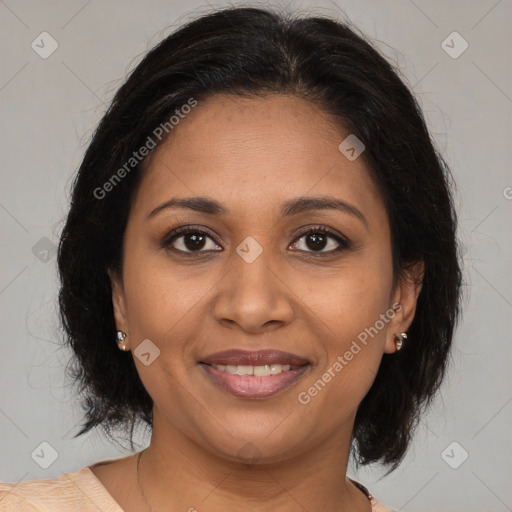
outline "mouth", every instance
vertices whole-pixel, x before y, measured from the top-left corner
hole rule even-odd
[[[214,354],[199,361],[199,365],[211,382],[234,396],[248,398],[267,398],[278,394],[294,385],[311,367],[311,362],[297,355],[276,350],[265,350],[253,352],[238,350],[231,350]]]

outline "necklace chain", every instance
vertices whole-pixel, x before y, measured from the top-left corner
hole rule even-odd
[[[137,481],[140,492],[149,509],[150,512],[153,512],[152,508],[143,490],[140,479],[140,467],[141,459],[142,455],[145,450],[143,450],[138,454],[137,467]]]

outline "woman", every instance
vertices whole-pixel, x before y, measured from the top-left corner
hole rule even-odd
[[[461,276],[456,239],[456,219],[449,188],[450,172],[433,145],[417,102],[390,65],[367,40],[342,23],[319,17],[289,18],[263,9],[241,8],[219,10],[187,24],[150,51],[121,87],[95,133],[73,185],[72,202],[59,247],[60,305],[65,332],[76,357],[73,376],[80,383],[87,420],[78,436],[100,425],[109,436],[116,427],[132,431],[138,422],[151,427],[151,442],[144,451],[121,459],[105,461],[50,480],[1,485],[2,501],[7,510],[212,511],[238,510],[389,511],[361,485],[345,475],[350,454],[359,465],[378,461],[395,469],[403,459],[421,412],[431,401],[442,380],[458,315]]]

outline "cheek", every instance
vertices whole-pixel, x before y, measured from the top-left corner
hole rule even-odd
[[[154,339],[162,344],[181,329],[183,321],[199,304],[204,297],[207,284],[203,279],[194,279],[189,276],[194,273],[190,267],[184,271],[178,272],[161,253],[155,253],[136,248],[125,260],[125,286],[128,322],[131,330],[135,332],[137,337]]]
[[[162,257],[156,257],[148,252],[141,254],[135,249],[125,261],[125,286],[127,313],[130,336],[133,342],[132,355],[139,375],[145,388],[156,404],[165,405],[161,410],[186,410],[186,400],[189,395],[183,392],[183,383],[190,369],[183,363],[189,360],[185,357],[190,341],[185,334],[193,324],[194,309],[204,295],[201,291],[201,286],[187,286],[181,282],[178,275],[162,262]],[[150,340],[153,345],[148,344],[150,356],[149,364],[145,363],[136,347],[144,340]],[[176,424],[176,418],[170,418],[171,423]]]
[[[321,359],[312,378],[297,390],[297,400],[308,412],[312,422],[316,422],[315,418],[320,418],[322,425],[317,427],[323,432],[332,430],[350,419],[369,390],[375,379],[382,357],[387,325],[393,313],[387,316],[387,302],[384,296],[379,300],[374,296],[365,296],[365,301],[349,306],[343,305],[341,314],[336,316],[332,314],[330,318],[330,328],[325,339],[324,349],[325,358]]]
[[[393,282],[391,260],[384,257],[378,258],[361,258],[360,262],[338,272],[338,277],[331,282],[327,299],[323,298],[321,302],[323,307],[316,312],[326,327],[323,336],[325,358],[321,359],[312,388],[305,390],[306,394],[304,401],[310,399],[318,404],[330,402],[340,404],[339,414],[343,415],[355,410],[371,386],[378,370],[383,353],[383,349],[389,323],[394,315],[389,303]]]
[[[314,314],[311,321],[324,329],[330,354],[344,352],[346,346],[361,333],[370,328],[379,320],[381,314],[385,314],[388,309],[393,285],[393,276],[391,262],[384,254],[375,252],[375,257],[368,250],[363,254],[358,254],[336,269],[324,274],[318,273],[314,278],[299,280],[297,282],[302,300]],[[383,325],[379,322],[378,326],[379,334],[385,334],[387,324]]]

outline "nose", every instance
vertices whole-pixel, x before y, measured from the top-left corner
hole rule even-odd
[[[293,291],[280,274],[278,265],[275,261],[271,261],[270,251],[263,250],[256,259],[244,258],[242,253],[233,252],[232,263],[229,271],[219,284],[212,308],[213,315],[217,321],[227,327],[237,327],[243,331],[256,334],[271,330],[287,325],[293,320],[295,313],[293,305],[294,297]]]

